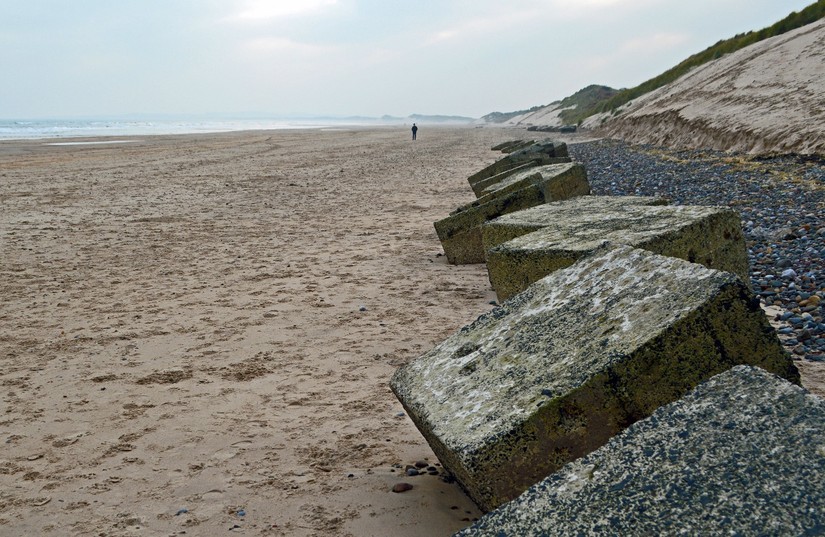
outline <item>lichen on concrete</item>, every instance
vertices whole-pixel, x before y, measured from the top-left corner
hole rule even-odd
[[[484,190],[490,186],[498,184],[508,177],[526,170],[533,169],[539,166],[538,162],[535,160],[529,160],[529,161],[513,163],[511,166],[490,177],[480,180],[471,185],[471,189],[472,189],[477,198],[484,195]]]
[[[704,382],[686,396],[655,411],[652,416],[634,424],[593,453],[567,465],[517,498],[456,535],[461,537],[508,536],[625,535],[824,535],[825,527],[825,401],[761,369],[739,365]]]
[[[798,382],[798,375],[767,320],[740,280],[731,274],[625,246],[606,246],[567,269],[557,271],[461,330],[429,352],[396,372],[390,385],[443,464],[485,511],[512,499],[566,463],[596,449],[628,425],[681,396],[704,379],[739,363],[756,364]]]
[[[536,142],[534,140],[513,140],[498,144],[490,148],[495,151],[500,151],[503,153],[511,153],[518,150],[528,147]]]
[[[590,195],[590,186],[587,180],[585,168],[580,164],[558,163],[547,165],[537,166],[514,174],[484,188],[479,197],[479,201],[509,194],[544,179],[566,177],[565,181],[555,181],[547,184],[547,191],[546,200],[564,200],[578,196]]]
[[[481,226],[486,222],[500,216],[551,201],[589,193],[590,189],[584,169],[580,164],[568,163],[531,168],[516,175],[517,179],[510,183],[511,187],[492,192],[470,204],[461,207],[446,218],[433,223],[449,262],[455,264],[481,263],[485,261],[481,232]]]
[[[532,144],[509,154],[467,178],[472,188],[479,181],[499,174],[516,166],[527,162],[531,162],[537,165],[555,163],[562,159],[569,161],[569,156],[566,144],[548,139]]]
[[[530,226],[526,217],[519,215],[520,223],[510,224],[506,221],[494,221],[482,231],[482,246],[486,252],[488,271],[491,283],[499,299],[503,300],[523,290],[529,285],[553,271],[569,265],[607,241],[644,248],[659,254],[676,257],[712,268],[731,272],[742,278],[743,282],[749,282],[747,253],[739,215],[734,210],[724,207],[690,206],[652,206],[640,204],[629,204],[623,207],[614,203],[601,209],[593,209],[591,200],[581,201],[574,199],[548,207],[541,216],[547,218],[554,214],[555,221],[548,225],[536,218],[534,225],[540,229],[526,233]],[[510,236],[519,234],[516,238],[501,243]]]
[[[630,206],[639,205],[666,205],[670,202],[665,198],[649,196],[591,196],[579,197],[568,200],[552,202],[502,216],[485,223],[482,229],[482,238],[485,251],[520,236],[548,227],[555,227],[564,226],[566,221],[573,215],[580,213],[589,214],[611,212],[625,212]]]

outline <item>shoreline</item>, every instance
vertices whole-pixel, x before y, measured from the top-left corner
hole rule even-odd
[[[9,141],[38,141],[55,139],[133,137],[160,136],[180,136],[210,134],[250,133],[276,131],[292,131],[396,128],[407,127],[417,119],[399,118],[395,121],[383,121],[378,119],[358,121],[351,119],[317,118],[319,119],[288,119],[278,120],[254,119],[186,121],[182,120],[41,120],[0,120],[0,142]],[[455,123],[447,121],[430,123],[427,128],[471,128],[476,125],[470,123]]]

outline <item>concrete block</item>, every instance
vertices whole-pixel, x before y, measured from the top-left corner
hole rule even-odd
[[[480,192],[479,202],[506,195],[538,183],[546,183],[546,192],[545,199],[550,200],[565,200],[579,196],[586,196],[590,194],[590,187],[586,174],[585,168],[580,164],[563,163],[538,166],[532,167],[509,176],[496,183],[486,187]]]
[[[706,381],[685,397],[656,411],[652,416],[633,425],[593,453],[570,464],[533,487],[517,499],[480,519],[477,523],[455,535],[462,537],[605,535],[824,535],[825,527],[825,401],[756,367],[738,366]]]
[[[498,184],[508,177],[526,170],[534,168],[539,166],[536,161],[532,160],[523,162],[514,163],[508,168],[488,178],[480,180],[470,186],[477,198],[484,196],[483,191],[490,186]]]
[[[486,252],[488,272],[491,284],[500,300],[505,300],[551,272],[570,265],[607,241],[644,248],[659,254],[676,257],[717,269],[732,272],[749,285],[747,250],[738,213],[727,207],[629,205],[622,208],[614,206],[596,210],[585,210],[590,200],[583,202],[573,199],[547,208],[546,215],[555,214],[556,222],[488,249],[487,247],[506,237],[505,231],[515,233],[519,226],[498,225],[487,233],[487,244],[482,238],[482,247]]]
[[[607,246],[563,270],[556,271],[477,320],[395,373],[390,386],[441,462],[483,510],[488,511],[512,499],[565,464],[590,453],[631,424],[650,415],[660,406],[677,400],[702,381],[737,364],[757,365],[798,383],[798,373],[759,306],[735,275],[627,246]]]
[[[589,214],[596,213],[620,213],[626,211],[630,206],[643,205],[666,205],[670,202],[666,198],[646,196],[596,196],[592,195],[558,202],[552,202],[502,216],[485,223],[482,228],[483,245],[485,252],[501,244],[521,236],[547,227],[554,228],[563,227],[567,218],[572,214],[581,213]],[[572,205],[568,206],[562,205],[569,201]]]
[[[520,149],[523,149],[535,143],[535,140],[512,140],[514,141],[509,141],[498,144],[492,147],[491,150],[496,151],[500,151],[504,153],[511,153]]]
[[[481,263],[485,261],[484,250],[482,246],[481,229],[482,224],[499,216],[570,196],[574,196],[588,193],[589,189],[584,168],[579,164],[569,163],[535,167],[518,173],[506,186],[454,211],[450,216],[434,223],[435,228],[449,262],[455,264]]]
[[[513,152],[469,177],[468,181],[472,188],[477,181],[489,178],[511,169],[517,165],[532,162],[536,165],[570,162],[566,144],[548,139],[533,144],[525,148]]]

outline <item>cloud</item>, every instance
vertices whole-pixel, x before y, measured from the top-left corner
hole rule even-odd
[[[463,39],[482,38],[494,36],[515,27],[538,20],[547,13],[537,9],[510,10],[510,9],[493,10],[483,15],[467,19],[453,25],[434,31],[424,41],[425,45],[430,45],[446,41],[454,41]]]
[[[635,37],[624,42],[618,48],[620,54],[625,54],[649,51],[660,51],[679,46],[690,41],[690,36],[684,33],[657,33],[651,35],[640,37]]]
[[[242,45],[242,49],[251,53],[264,54],[280,53],[285,52],[307,55],[318,54],[324,52],[324,47],[295,41],[291,39],[282,37],[261,37],[245,41]]]
[[[650,5],[655,4],[658,0],[551,0],[550,4],[549,11],[555,13],[558,18],[562,18],[567,20],[576,19],[580,19],[586,21],[603,16],[602,10],[617,12],[615,8],[619,8],[618,12],[626,13],[631,12]]]
[[[245,0],[238,11],[228,19],[240,22],[264,22],[285,17],[305,15],[320,12],[327,8],[335,6],[339,0]]]

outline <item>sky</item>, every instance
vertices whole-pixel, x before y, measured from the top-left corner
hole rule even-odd
[[[813,0],[381,0],[0,0],[0,119],[120,118],[133,115],[162,116],[364,116],[436,114],[478,117],[494,111],[508,112],[551,103],[594,83],[618,88],[635,86],[720,40],[764,27],[811,4]]]

